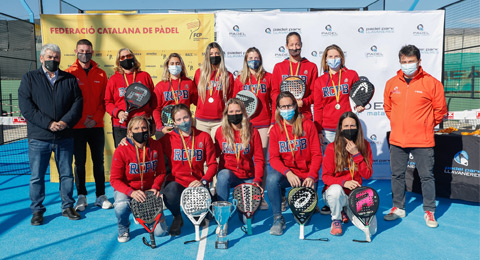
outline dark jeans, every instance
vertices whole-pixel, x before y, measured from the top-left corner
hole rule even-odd
[[[51,153],[54,152],[55,160],[59,175],[60,195],[62,202],[61,208],[65,209],[73,206],[74,202],[73,195],[73,175],[72,171],[73,151],[73,145],[74,141],[71,137],[66,139],[43,140],[31,139],[28,140],[29,146],[29,159],[31,174],[30,182],[29,186],[30,198],[32,202],[30,207],[33,213],[38,212],[45,212],[46,210],[43,204],[45,197],[45,173],[50,161]]]
[[[105,137],[103,128],[98,127],[96,128],[74,129],[74,145],[75,171],[75,182],[78,195],[87,195],[87,192],[85,184],[85,171],[86,157],[87,151],[87,142],[90,148],[92,163],[93,161],[93,174],[96,186],[96,196],[98,197],[105,194],[105,185],[104,162],[104,155]]]
[[[434,162],[434,152],[433,148],[402,148],[394,145],[390,145],[390,152],[392,176],[391,181],[393,202],[393,206],[401,209],[405,209],[405,189],[406,185],[405,180],[405,175],[409,158],[409,154],[411,153],[415,161],[415,167],[416,167],[420,178],[423,198],[423,209],[426,211],[430,211],[434,212],[436,208],[435,199],[436,194],[435,185],[435,181],[433,172]]]
[[[164,202],[166,206],[171,212],[173,216],[178,216],[181,214],[180,209],[180,203],[181,195],[183,191],[185,188],[180,184],[174,181],[172,181],[166,184],[163,192],[163,196]]]
[[[245,179],[241,179],[236,176],[231,170],[225,169],[221,169],[217,174],[217,181],[216,185],[217,197],[218,201],[228,201],[230,192],[230,188],[235,187],[240,184],[245,183],[251,183],[253,182],[253,178]]]
[[[117,127],[113,127],[113,135],[115,148],[117,148],[119,144],[124,137],[126,137],[127,133],[127,129],[125,128]]]

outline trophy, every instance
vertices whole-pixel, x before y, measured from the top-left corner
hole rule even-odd
[[[233,204],[229,202],[225,201],[217,201],[212,203],[211,206],[210,212],[214,217],[220,228],[220,232],[217,236],[217,239],[215,243],[215,249],[228,249],[228,240],[226,236],[226,232],[224,230],[226,223],[227,225],[229,217],[235,212],[237,205],[237,200],[233,199]]]

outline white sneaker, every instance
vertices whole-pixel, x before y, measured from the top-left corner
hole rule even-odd
[[[102,195],[98,197],[97,198],[95,202],[95,206],[101,207],[101,208],[105,209],[109,209],[113,208],[113,206],[111,202],[110,202],[106,196],[107,195]]]
[[[406,213],[404,209],[401,209],[396,207],[392,207],[392,208],[388,214],[384,216],[384,220],[388,221],[392,221],[399,218],[404,218],[406,215]]]
[[[122,235],[118,235],[117,240],[119,241],[117,242],[123,243],[128,242],[130,238],[128,230],[127,232],[123,233]]]
[[[78,195],[77,202],[75,208],[76,211],[84,211],[86,207],[88,204],[87,205],[87,200],[85,195]]]
[[[436,221],[434,216],[434,212],[429,211],[425,211],[424,218],[428,227],[434,228],[438,227],[438,225],[437,221]]]
[[[269,206],[265,199],[262,199],[261,203],[259,208],[261,209],[259,210],[268,210],[269,208]]]

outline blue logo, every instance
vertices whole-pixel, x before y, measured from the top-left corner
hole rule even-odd
[[[285,48],[286,47],[282,46],[278,48],[279,51],[283,53],[285,52]]]
[[[270,28],[266,28],[265,31],[265,33],[270,34],[271,34],[271,29]]]
[[[374,134],[373,133],[370,137],[370,138],[372,141],[376,141],[377,140],[377,136]]]
[[[317,55],[317,51],[312,51],[311,54],[313,57],[317,57],[318,53]]]
[[[462,165],[467,166],[468,166],[468,162],[469,158],[468,153],[465,151],[463,150],[455,154],[454,159],[455,162]]]
[[[375,45],[371,46],[370,50],[371,48],[371,51],[376,52],[377,52],[377,47],[378,46]]]
[[[332,29],[331,25],[326,25],[325,28],[325,30],[330,31],[332,31]]]
[[[423,31],[424,27],[423,24],[419,24],[418,23],[417,28],[419,31]]]
[[[239,32],[239,27],[240,26],[237,25],[233,26],[232,30],[233,28],[233,31],[238,32]]]
[[[359,33],[364,33],[364,28],[363,27],[359,27],[358,30]]]

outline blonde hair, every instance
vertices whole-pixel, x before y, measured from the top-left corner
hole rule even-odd
[[[262,56],[259,50],[255,47],[250,47],[252,48],[247,49],[244,59],[243,68],[240,76],[240,80],[242,84],[246,84],[248,79],[251,78],[251,74],[250,69],[248,66],[248,54],[252,52],[256,52],[259,55],[260,59],[260,65],[258,69],[257,75],[257,79],[259,78],[263,78],[264,74],[265,74],[265,70],[263,66],[263,61]],[[260,83],[261,82],[257,83],[260,84]]]
[[[282,92],[277,96],[276,105],[277,103],[275,114],[276,123],[280,126],[280,130],[282,133],[284,128],[283,125],[283,118],[280,114],[280,105],[279,101],[283,98],[289,98],[292,100],[295,111],[295,113],[294,118],[293,116],[294,121],[292,125],[292,134],[298,138],[304,135],[303,126],[303,114],[300,113],[298,107],[297,102],[293,95],[289,92]]]
[[[171,53],[165,61],[163,65],[164,65],[164,69],[162,77],[162,81],[169,81],[171,77],[170,72],[168,68],[169,65],[168,64],[171,58],[175,58],[174,57],[179,59],[181,63],[182,70],[180,74],[180,78],[185,77],[187,77],[187,73],[185,65],[183,60],[179,53]]]
[[[326,71],[330,68],[329,67],[327,63],[327,55],[328,51],[333,50],[335,50],[339,52],[341,59],[341,63],[340,68],[343,68],[345,65],[345,58],[344,53],[340,47],[334,44],[333,44],[325,48],[322,56],[321,65],[322,71]]]
[[[147,118],[143,116],[135,116],[137,117],[133,117],[129,122],[127,126],[127,136],[128,138],[132,138],[132,129],[134,126],[142,121],[144,121],[147,125],[148,133],[150,137],[151,135],[151,133],[150,124]]]
[[[253,129],[247,114],[246,109],[244,103],[240,100],[236,98],[231,98],[227,103],[223,112],[223,117],[221,123],[222,129],[222,133],[224,140],[226,140],[229,147],[233,148],[235,143],[234,132],[233,128],[228,121],[228,109],[230,104],[236,104],[240,106],[243,116],[242,122],[241,123],[240,136],[244,150],[250,142]]]
[[[201,98],[202,102],[205,102],[206,96],[206,92],[207,86],[210,82],[212,71],[212,66],[210,62],[210,57],[209,53],[212,48],[217,48],[220,53],[221,61],[219,65],[219,70],[220,76],[219,78],[223,93],[223,101],[226,102],[226,96],[228,92],[229,88],[229,74],[226,68],[224,60],[224,54],[222,48],[217,42],[213,42],[207,45],[203,63],[201,64],[200,71],[200,77],[197,88],[199,97]]]
[[[132,69],[137,72],[142,70],[139,68],[141,67],[141,63],[137,60],[134,53],[128,48],[123,48],[119,50],[116,56],[116,60],[115,63],[116,67],[114,67],[114,71],[124,74],[124,70],[123,67],[120,66],[120,53],[123,51],[127,51],[131,53],[129,54],[132,54],[134,61],[134,66]]]

